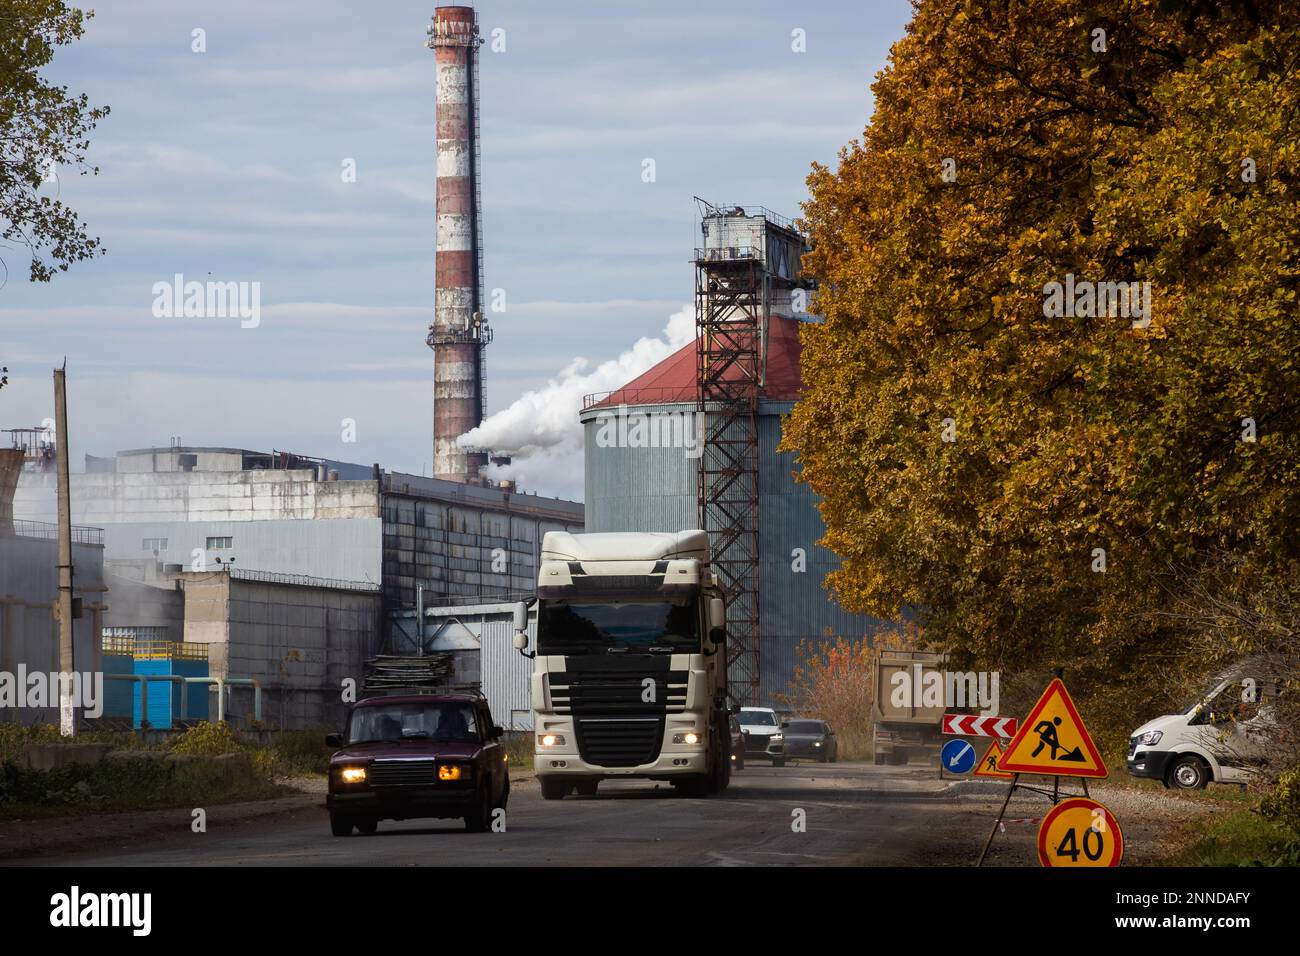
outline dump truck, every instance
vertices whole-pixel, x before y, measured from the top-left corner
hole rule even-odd
[[[881,649],[876,653],[873,667],[874,701],[872,709],[873,729],[873,759],[875,764],[903,765],[913,758],[935,759],[943,741],[941,725],[945,708],[942,702],[937,706],[923,706],[923,695],[917,692],[927,684],[926,674],[937,672],[942,676],[946,658],[940,654],[918,651]]]
[[[636,778],[667,781],[686,796],[709,796],[728,786],[731,770],[723,592],[710,566],[708,534],[700,529],[677,532],[591,533],[548,532],[543,539],[536,601],[536,648],[528,650],[529,605],[521,603],[515,610],[516,649],[533,658],[534,766],[545,800],[561,799],[571,793],[593,796],[602,780]]]

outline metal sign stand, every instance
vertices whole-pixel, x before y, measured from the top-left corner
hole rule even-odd
[[[976,865],[978,867],[982,866],[995,836],[998,832],[1013,793],[1018,788],[1049,796],[1054,807],[1062,798],[1060,791],[1060,775],[1053,775],[1053,787],[1050,792],[1042,788],[1019,784],[1021,773],[1017,772],[1014,777],[1008,790],[1002,806],[982,850]],[[1084,797],[1089,797],[1087,778],[1080,777]],[[1068,793],[1064,797],[1076,796]]]

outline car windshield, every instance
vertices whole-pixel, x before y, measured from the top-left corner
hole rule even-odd
[[[475,741],[479,738],[474,708],[468,704],[446,702],[442,703],[387,704],[361,707],[354,710],[350,721],[348,739],[350,743],[385,741],[398,741],[404,739],[430,739],[440,741]]]
[[[798,734],[821,734],[825,732],[821,721],[802,720],[790,721],[788,729],[791,733]]]
[[[559,600],[541,601],[538,626],[538,654],[564,654],[606,650],[662,648],[670,650],[697,651],[699,644],[696,605],[691,600],[681,604],[664,601],[631,601],[588,604]]]
[[[744,725],[757,725],[776,726],[777,722],[774,714],[768,711],[748,710],[742,709],[739,715],[740,722]]]

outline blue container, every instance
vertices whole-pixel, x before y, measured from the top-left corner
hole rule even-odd
[[[103,715],[107,717],[125,718],[133,716],[134,711],[132,697],[135,682],[116,680],[105,680]],[[134,674],[133,661],[130,656],[105,654],[102,659],[102,669],[104,674]]]
[[[188,688],[188,713],[181,713],[182,692],[179,683],[168,681],[149,681],[148,696],[148,720],[151,728],[163,729],[170,728],[176,719],[208,719],[208,684],[191,684]],[[175,675],[187,677],[208,677],[208,662],[203,660],[163,657],[150,657],[134,659],[134,673],[138,675]],[[132,689],[133,698],[131,712],[135,729],[141,727],[141,690],[138,683]]]

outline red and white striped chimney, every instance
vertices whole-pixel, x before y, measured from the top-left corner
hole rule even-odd
[[[477,89],[478,25],[474,8],[466,6],[438,6],[428,31],[436,59],[436,259],[434,320],[426,342],[434,349],[434,477],[475,482],[487,455],[458,448],[456,439],[481,423],[483,415],[482,350],[488,337],[482,317],[480,227],[478,204]]]

